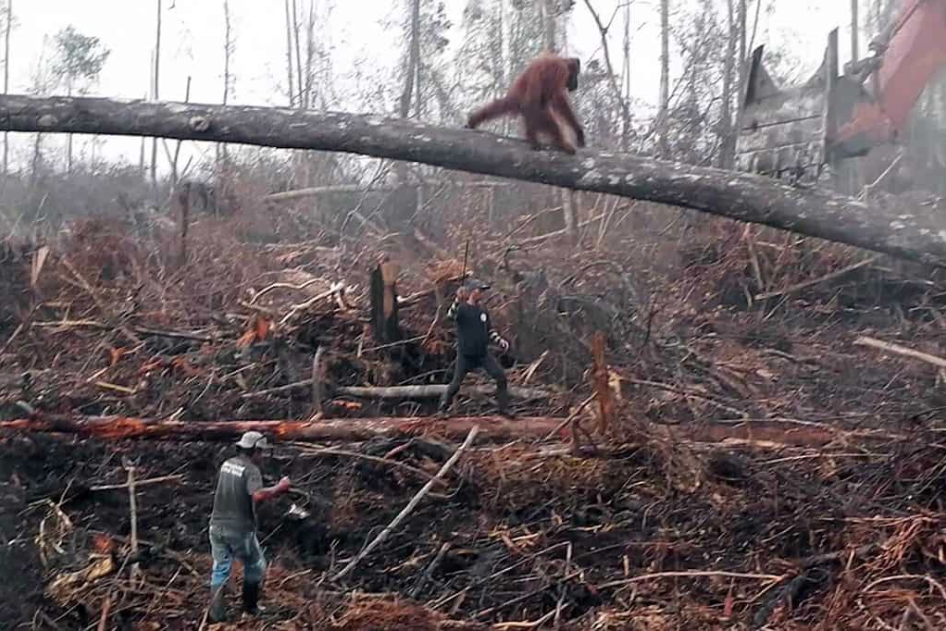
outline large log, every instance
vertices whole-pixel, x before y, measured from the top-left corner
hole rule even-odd
[[[479,439],[506,442],[522,438],[538,438],[546,436],[558,426],[562,419],[546,417],[527,417],[511,420],[500,416],[454,417],[447,419],[386,417],[312,421],[249,420],[241,421],[188,422],[116,416],[93,417],[73,416],[43,416],[30,419],[20,419],[0,422],[0,430],[14,430],[34,432],[57,432],[112,440],[127,439],[146,439],[224,441],[236,440],[244,432],[253,430],[262,432],[282,441],[299,441],[303,442],[336,441],[352,442],[369,440],[378,437],[406,437],[429,433],[453,440],[462,440],[474,426],[479,426]]]
[[[436,398],[441,397],[448,387],[447,385],[435,384],[429,385],[378,387],[339,387],[335,389],[335,394],[346,395],[361,398],[390,400]],[[512,397],[524,400],[542,400],[551,398],[553,393],[545,389],[509,386],[509,393]],[[480,396],[494,396],[496,389],[494,385],[479,385],[462,388],[460,394]]]
[[[104,135],[151,136],[288,148],[335,151],[436,165],[447,168],[675,205],[939,265],[946,263],[946,232],[927,211],[893,202],[868,204],[821,189],[796,188],[759,176],[656,160],[633,155],[582,149],[575,157],[554,151],[531,151],[525,142],[484,132],[434,127],[409,120],[354,114],[287,109],[76,97],[39,98],[22,95],[0,95],[0,131],[81,133]]]
[[[387,417],[311,421],[262,420],[198,422],[174,421],[117,416],[92,417],[56,415],[38,415],[34,418],[0,421],[0,432],[12,431],[74,434],[79,436],[113,440],[140,439],[218,441],[235,441],[245,431],[261,431],[281,441],[317,442],[328,441],[353,442],[369,440],[376,437],[406,437],[429,434],[456,441],[462,440],[474,426],[479,426],[479,439],[491,442],[543,439],[551,434],[553,438],[568,439],[570,430],[560,417],[522,417],[510,420],[500,416],[452,417],[447,419]],[[760,421],[734,425],[713,423],[672,427],[657,424],[641,425],[641,432],[647,437],[675,443],[681,441],[720,443],[760,448],[795,446],[815,447],[833,443],[849,445],[867,443],[879,444],[906,439],[904,435],[869,430],[849,431],[824,425],[800,425]]]

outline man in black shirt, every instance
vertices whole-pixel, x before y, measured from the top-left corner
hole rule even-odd
[[[489,342],[497,343],[505,352],[509,347],[509,343],[493,330],[488,312],[481,304],[483,292],[490,287],[483,282],[471,279],[458,290],[456,298],[447,313],[447,318],[456,322],[458,338],[456,366],[454,376],[440,402],[439,410],[440,414],[446,414],[466,374],[481,367],[496,383],[498,408],[503,416],[511,417],[507,382],[503,369],[488,351]]]

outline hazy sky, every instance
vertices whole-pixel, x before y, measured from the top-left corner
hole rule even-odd
[[[153,47],[157,0],[14,0],[15,27],[11,38],[11,92],[26,92],[43,47],[43,38],[72,23],[83,34],[98,36],[112,51],[94,94],[140,99],[148,91],[150,58]],[[164,0],[160,95],[161,99],[183,100],[186,77],[192,75],[191,101],[217,103],[222,99],[223,51],[223,0]],[[229,0],[237,43],[232,70],[236,78],[232,102],[257,105],[286,104],[285,19],[282,0]],[[391,23],[402,10],[403,0],[318,0],[322,11],[331,11],[331,32],[327,34],[333,47],[333,66],[341,86],[352,85],[350,76],[356,66],[371,72],[383,72],[397,62],[398,46],[403,46],[403,37]],[[762,16],[757,42],[776,48],[789,45],[795,57],[803,60],[807,73],[818,67],[829,30],[840,25],[842,42],[848,42],[849,3],[841,0],[776,0],[774,14]],[[631,0],[637,29],[632,40],[632,91],[636,97],[655,102],[659,86],[658,0]],[[599,48],[599,36],[583,2],[579,0],[568,39],[570,51],[585,59]],[[140,139],[115,138],[107,140],[107,155],[123,155],[136,162]],[[466,0],[445,0],[445,5],[457,28]],[[604,17],[611,14],[618,0],[592,0],[592,4]],[[615,28],[612,55],[619,56],[621,32]],[[335,104],[332,109],[362,109],[358,103]],[[842,61],[846,59],[849,45],[842,45]]]

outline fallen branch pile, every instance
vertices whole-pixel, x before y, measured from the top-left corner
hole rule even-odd
[[[261,512],[261,534],[273,560],[266,593],[276,629],[308,624],[331,629],[363,629],[367,606],[384,628],[456,629],[505,629],[558,619],[564,629],[621,629],[632,623],[655,629],[678,626],[713,630],[723,621],[749,628],[805,629],[814,621],[837,628],[899,622],[906,616],[938,627],[946,622],[944,521],[934,507],[944,476],[940,428],[879,443],[857,445],[844,440],[814,448],[756,443],[709,443],[651,438],[589,458],[519,445],[473,446],[454,464],[448,450],[420,438],[378,438],[344,452],[309,455],[284,444],[279,451],[294,458],[281,469],[299,482],[291,501],[306,509],[302,519],[281,507]],[[89,616],[112,618],[121,612],[171,625],[202,616],[210,559],[198,527],[173,532],[173,523],[203,522],[213,484],[209,444],[156,444],[136,464],[139,532],[137,555],[120,527],[128,518],[127,502],[103,500],[127,496],[121,466],[96,475],[91,469],[56,475],[57,482],[31,503],[28,522],[37,530],[51,576],[46,596],[66,610],[83,602]],[[76,447],[35,434],[4,439],[25,456],[42,450],[52,462],[62,462],[67,449],[90,464],[106,444],[91,441]],[[151,479],[174,450],[188,454],[181,481]],[[141,583],[134,583],[129,570],[135,562],[141,567]],[[354,587],[375,596],[344,597]],[[94,493],[75,481],[79,479],[94,481]],[[388,453],[372,460],[351,456]]]
[[[12,298],[0,311],[0,618],[36,628],[198,628],[205,613],[210,558],[205,533],[216,471],[236,437],[248,428],[267,431],[279,446],[263,472],[268,480],[290,475],[295,491],[260,510],[260,535],[271,563],[265,597],[270,613],[253,628],[286,629],[685,629],[939,628],[945,625],[946,543],[940,496],[946,477],[937,281],[913,285],[831,249],[800,254],[791,246],[726,231],[680,249],[678,275],[653,279],[643,262],[660,258],[653,249],[625,254],[626,242],[595,231],[596,252],[533,251],[513,268],[495,262],[511,251],[507,235],[483,237],[495,322],[513,339],[519,362],[509,372],[519,419],[492,417],[492,384],[472,379],[465,383],[456,417],[429,417],[451,369],[453,331],[438,319],[461,274],[460,261],[405,260],[398,282],[400,331],[382,343],[371,335],[366,282],[380,249],[370,244],[326,263],[325,244],[270,249],[227,240],[210,224],[192,226],[186,265],[166,265],[162,247],[145,257],[121,229],[100,222],[0,269],[0,283]],[[462,454],[455,445],[479,428]],[[362,261],[342,271],[338,259]]]

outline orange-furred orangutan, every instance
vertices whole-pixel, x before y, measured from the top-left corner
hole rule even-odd
[[[469,116],[466,127],[472,129],[489,120],[508,115],[522,116],[526,138],[534,149],[539,149],[542,143],[550,143],[570,154],[576,154],[576,147],[585,147],[584,131],[570,105],[567,93],[577,90],[580,70],[580,60],[546,53],[536,59],[518,76],[505,96],[494,101],[475,111]]]

